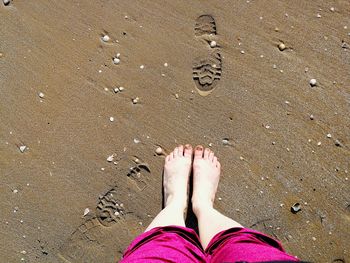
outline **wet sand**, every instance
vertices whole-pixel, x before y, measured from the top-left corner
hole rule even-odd
[[[164,156],[154,153],[158,146],[169,152],[179,143],[201,144],[214,150],[222,163],[223,174],[216,202],[217,208],[244,225],[264,232],[281,240],[287,251],[302,259],[317,262],[349,262],[350,190],[349,186],[350,140],[350,49],[350,2],[344,1],[254,1],[33,1],[12,1],[6,6],[0,3],[0,201],[1,262],[83,262],[112,262],[120,257],[122,252],[136,235],[142,232],[161,208],[161,176]],[[205,95],[196,85],[195,68],[214,55],[221,54],[215,70],[216,81]],[[210,46],[207,38],[195,35],[195,23],[200,15],[210,15],[216,22],[215,48]],[[290,209],[295,202],[301,204],[301,210],[294,215]],[[277,46],[284,42],[285,48],[282,52]],[[118,65],[112,62],[120,52]],[[311,87],[310,79],[316,79],[317,84]],[[107,34],[108,42],[102,39]]]

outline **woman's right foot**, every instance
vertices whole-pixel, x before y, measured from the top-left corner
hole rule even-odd
[[[221,166],[217,158],[211,150],[207,148],[205,149],[201,146],[197,146],[194,153],[193,168],[193,185],[192,204],[195,215],[203,209],[212,208],[214,202],[217,189],[220,177],[220,172]]]

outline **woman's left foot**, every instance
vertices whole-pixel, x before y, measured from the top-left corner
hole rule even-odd
[[[175,148],[173,152],[166,156],[164,168],[163,182],[165,206],[173,205],[177,206],[182,209],[185,209],[187,205],[188,193],[188,183],[191,170],[192,162],[192,157],[193,153],[192,146],[188,144],[184,146],[181,145]]]

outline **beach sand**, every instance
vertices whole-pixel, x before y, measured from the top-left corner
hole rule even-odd
[[[164,156],[154,153],[158,146],[168,153],[178,144],[201,144],[215,151],[223,167],[222,176],[215,207],[245,226],[259,230],[281,240],[287,251],[305,260],[320,262],[345,262],[349,261],[350,189],[349,185],[350,167],[350,49],[350,1],[279,1],[275,0],[203,1],[75,1],[13,0],[7,5],[0,3],[0,218],[0,262],[112,262],[118,259],[131,240],[142,232],[162,207],[161,185]],[[215,80],[206,93],[196,86],[195,68],[199,69],[208,60],[215,65]],[[216,23],[216,35],[209,36],[195,35],[195,25],[201,15],[209,15]],[[296,203],[301,204],[301,211],[292,214],[291,206]],[[310,86],[310,79],[316,79],[317,85]],[[282,43],[286,46],[282,52],[277,46]],[[120,52],[119,61],[112,63]]]

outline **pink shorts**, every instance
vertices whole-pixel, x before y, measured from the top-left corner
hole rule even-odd
[[[199,237],[193,229],[176,226],[168,226],[164,227],[156,227],[142,234],[135,239],[126,250],[121,263],[138,262],[208,262],[262,262],[275,261],[298,262],[299,260],[295,257],[287,254],[282,247],[279,241],[257,231],[245,228],[233,228],[220,232],[214,236],[205,250],[201,247]]]

